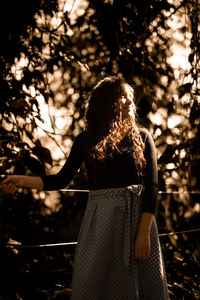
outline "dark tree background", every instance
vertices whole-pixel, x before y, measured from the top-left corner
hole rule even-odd
[[[150,130],[154,138],[158,152],[159,188],[157,215],[160,233],[198,228],[199,199],[200,181],[199,177],[200,155],[199,138],[200,134],[199,115],[199,55],[200,51],[198,25],[200,19],[198,0],[171,1],[143,0],[71,1],[17,1],[12,0],[1,3],[0,18],[0,134],[1,163],[0,167],[2,179],[9,174],[41,175],[57,171],[66,159],[73,139],[84,127],[84,116],[90,91],[94,84],[106,75],[119,74],[135,86],[139,122]],[[28,245],[75,241],[87,199],[87,193],[63,192],[46,192],[32,191],[24,189],[11,196],[0,191],[0,253],[1,273],[4,277],[0,281],[0,299],[66,299],[69,294],[74,251],[74,246],[66,247],[32,248],[14,248],[13,244]],[[199,269],[200,245],[197,232],[161,237],[171,299],[199,299]],[[84,165],[69,186],[73,188],[87,188]],[[175,67],[170,60],[181,48],[186,59]]]

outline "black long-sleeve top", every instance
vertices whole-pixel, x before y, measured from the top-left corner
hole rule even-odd
[[[65,164],[57,174],[53,175],[41,176],[44,186],[44,190],[57,190],[66,187],[70,182],[84,161],[86,166],[89,184],[89,189],[93,190],[119,187],[123,187],[135,184],[144,183],[144,188],[142,212],[146,212],[155,213],[156,202],[157,198],[157,188],[158,184],[157,165],[156,152],[153,140],[149,132],[145,129],[140,129],[140,133],[145,145],[144,156],[146,160],[146,166],[144,172],[144,176],[138,176],[137,171],[132,153],[130,150],[132,146],[131,140],[128,135],[122,139],[118,146],[119,151],[116,150],[112,156],[105,159],[104,163],[101,165],[92,163],[88,158],[88,136],[86,131],[84,131],[77,136],[72,146],[71,151]]]

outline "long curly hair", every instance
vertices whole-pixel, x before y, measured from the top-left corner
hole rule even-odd
[[[105,160],[108,155],[112,156],[115,150],[120,152],[118,145],[124,136],[124,134],[129,135],[132,142],[132,153],[135,163],[137,169],[138,175],[143,175],[143,170],[146,164],[146,161],[144,157],[144,152],[145,146],[143,141],[139,132],[138,125],[137,127],[134,113],[134,117],[130,116],[123,120],[120,116],[121,108],[119,99],[124,96],[124,84],[129,86],[132,91],[134,97],[134,90],[124,79],[117,76],[109,76],[100,81],[93,89],[89,100],[89,104],[86,116],[86,128],[89,138],[90,158],[102,162]]]

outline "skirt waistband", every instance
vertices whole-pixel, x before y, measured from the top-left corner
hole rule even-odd
[[[91,195],[103,195],[110,194],[108,195],[114,194],[112,195],[119,194],[124,194],[125,191],[129,191],[133,193],[134,194],[138,194],[136,195],[140,196],[144,190],[144,186],[141,184],[135,184],[137,185],[132,185],[123,187],[115,188],[109,188],[94,190],[90,190],[89,193]]]

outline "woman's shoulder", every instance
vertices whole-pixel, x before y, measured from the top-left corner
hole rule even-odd
[[[87,145],[88,139],[88,134],[86,130],[84,130],[80,132],[76,137],[74,141],[74,144],[80,147],[81,148],[85,148],[86,143]]]
[[[139,127],[138,130],[139,128],[139,132],[142,137],[145,137],[151,135],[148,129],[147,129],[143,127]]]
[[[76,136],[75,140],[80,142],[84,142],[86,140],[87,136],[87,132],[88,131],[84,130],[82,131]]]
[[[87,132],[86,131],[82,131],[74,138],[72,146],[72,149],[79,152],[83,149],[85,148],[85,144],[87,144],[86,138],[87,134]]]
[[[87,136],[87,131],[85,130],[81,131],[77,136],[77,137],[81,137],[82,138]]]
[[[147,142],[152,142],[153,140],[151,133],[147,129],[142,127],[143,128],[139,128],[139,131],[144,143]]]

